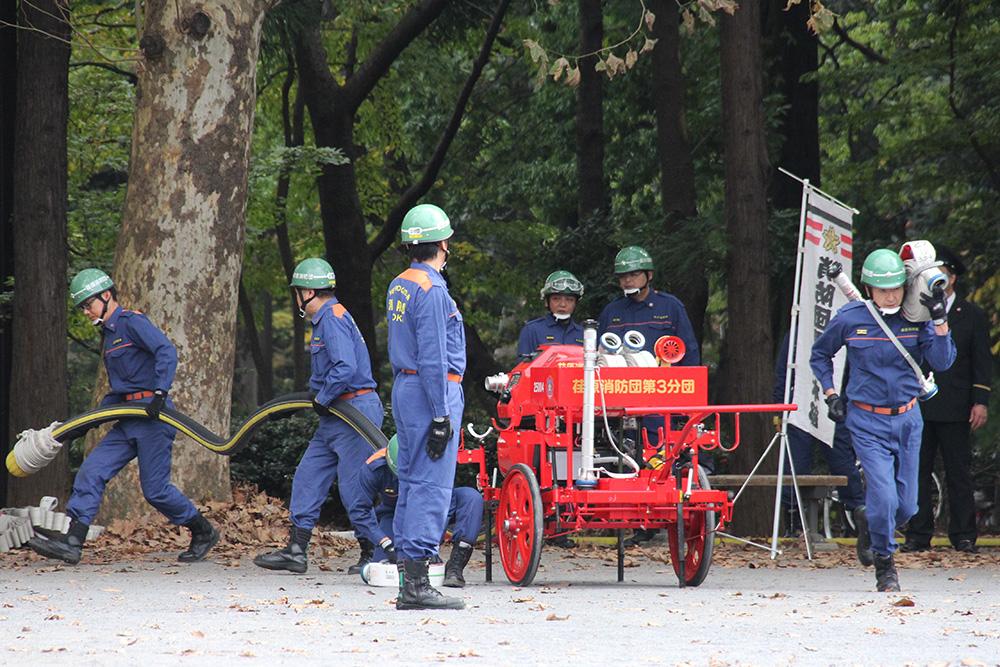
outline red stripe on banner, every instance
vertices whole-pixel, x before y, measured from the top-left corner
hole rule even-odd
[[[807,217],[806,220],[806,226],[814,229],[818,231],[822,231],[823,227],[822,223],[815,220]]]
[[[841,242],[847,245],[852,245],[852,239],[851,235],[846,234],[842,234],[841,237]]]
[[[848,259],[852,259],[853,256],[851,251],[847,248],[841,248],[841,253],[844,257]]]
[[[808,233],[804,233],[804,239],[809,242],[815,245],[821,245],[821,239],[817,236]]]

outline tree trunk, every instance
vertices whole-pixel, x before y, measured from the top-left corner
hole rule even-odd
[[[810,15],[809,3],[802,2],[787,6],[787,0],[769,0],[764,30],[770,36],[769,45],[773,53],[774,75],[782,101],[783,111],[779,117],[778,132],[782,140],[777,165],[804,179],[809,179],[812,185],[820,187],[819,104],[819,83],[815,80],[803,81],[802,77],[813,74],[818,70],[818,38],[807,26]],[[784,175],[775,177],[772,188],[774,206],[783,209],[800,209],[802,188],[800,183]]]
[[[14,234],[12,218],[13,214],[16,91],[17,79],[17,0],[0,0],[0,61],[3,65],[0,69],[0,294],[5,298],[10,291],[6,282],[14,277]],[[9,322],[12,315],[7,307],[0,306],[0,423],[11,424],[10,388],[11,368],[13,361],[13,338]],[[0,503],[6,502],[9,475],[0,473]],[[0,447],[0,456],[6,457],[9,447],[14,445],[8,433],[1,433],[5,444]]]
[[[808,179],[813,186],[820,187],[819,100],[819,85],[817,81],[803,81],[802,77],[816,72],[818,68],[818,38],[807,25],[810,16],[808,3],[786,6],[786,0],[771,0],[765,6],[764,28],[771,54],[768,61],[774,63],[772,77],[776,82],[783,110],[779,118],[778,133],[782,140],[778,155],[778,165],[800,178]],[[795,264],[794,255],[792,261],[783,263],[786,269],[775,273],[772,295],[773,310],[772,333],[777,338],[789,327],[791,306],[794,298],[794,280]],[[771,197],[774,208],[799,210],[801,204],[802,184],[784,174],[776,173],[771,186]]]
[[[129,181],[113,276],[125,307],[141,310],[177,345],[179,363],[171,394],[178,409],[219,435],[228,436],[234,354],[238,287],[244,243],[251,132],[254,118],[257,57],[264,13],[274,2],[251,0],[200,3],[188,0],[146,2],[144,34],[140,43],[145,59],[140,62]],[[194,501],[231,498],[227,460],[180,436],[174,444],[173,482]],[[108,489],[101,515],[102,520],[149,511],[141,501],[133,465],[130,474],[120,475]]]
[[[728,328],[724,353],[728,377],[720,378],[723,402],[735,403],[769,402],[773,373],[772,345],[769,324],[769,269],[767,239],[768,214],[766,196],[769,171],[764,128],[760,7],[758,2],[743,2],[733,16],[722,15],[720,25],[725,187],[725,212],[727,223],[727,272]],[[769,428],[771,415],[742,415],[742,442],[731,457],[735,473],[748,473],[759,458],[773,433]],[[752,535],[769,535],[773,508],[773,491],[762,489],[759,493],[745,494],[734,514],[734,531]],[[768,471],[776,469],[777,456],[769,456]]]
[[[18,52],[14,198],[14,255],[16,259],[12,325],[14,357],[11,372],[10,419],[5,436],[13,446],[18,432],[26,428],[42,428],[68,417],[67,330],[67,149],[69,40],[68,5],[64,0],[43,0],[21,4],[20,26],[32,25],[33,30],[22,30],[18,37]],[[64,447],[50,464],[30,477],[13,479],[7,494],[10,506],[37,504],[42,495],[56,495],[63,503],[68,500],[70,486],[68,452]]]
[[[693,156],[688,137],[685,115],[685,81],[680,57],[679,18],[678,4],[674,0],[650,0],[648,7],[656,17],[652,37],[658,41],[651,54],[653,65],[652,85],[657,127],[657,146],[661,175],[660,181],[665,235],[669,238],[677,238],[684,234],[683,223],[697,214]],[[708,303],[708,285],[703,262],[691,262],[684,271],[673,272],[670,291],[683,302],[699,345],[703,342],[704,321]]]
[[[578,219],[582,221],[593,218],[603,220],[607,208],[604,179],[603,99],[602,94],[604,72],[595,71],[594,67],[599,59],[599,55],[587,55],[579,60],[580,78],[577,93],[576,143],[577,152]],[[578,7],[580,42],[578,51],[582,54],[598,53],[603,45],[603,20],[601,0],[579,0]]]

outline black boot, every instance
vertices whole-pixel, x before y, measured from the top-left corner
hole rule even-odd
[[[445,565],[445,570],[443,586],[454,588],[463,588],[466,584],[463,574],[464,567],[467,565],[471,556],[473,549],[472,545],[464,542],[459,542],[454,544],[449,559]]]
[[[801,535],[802,529],[802,524],[797,507],[790,507],[782,505],[785,510],[786,520],[784,538],[797,538]]]
[[[877,588],[878,592],[896,592],[900,591],[897,572],[894,563],[893,555],[885,556],[876,552],[874,552],[873,557],[875,567]]]
[[[640,529],[635,529],[633,536],[624,540],[623,545],[626,547],[631,547],[640,545],[653,539],[653,537],[660,531],[657,529]]]
[[[307,552],[312,530],[298,527],[293,525],[290,530],[290,535],[288,545],[282,549],[269,554],[261,554],[254,558],[254,564],[262,568],[270,570],[284,570],[296,573],[305,573],[307,569]]]
[[[191,531],[192,538],[189,548],[178,556],[178,562],[191,563],[201,561],[216,544],[220,538],[220,534],[199,511],[196,517],[184,525]]]
[[[90,526],[76,519],[72,519],[70,527],[66,534],[57,539],[48,539],[39,535],[34,536],[28,540],[27,545],[37,553],[43,556],[60,560],[73,565],[78,564],[81,558],[83,544]]]
[[[350,566],[347,573],[351,575],[359,575],[365,565],[370,562],[374,554],[375,545],[370,541],[364,538],[359,538],[360,554],[358,562],[354,565]]]
[[[425,560],[420,561],[402,560],[403,582],[396,601],[396,609],[401,610],[424,609],[465,609],[464,601],[459,598],[446,597],[430,584],[428,572],[429,561]]]
[[[858,534],[856,545],[856,550],[858,559],[861,564],[866,567],[871,566],[874,561],[871,549],[871,538],[867,519],[865,506],[859,506],[853,510],[853,517]]]

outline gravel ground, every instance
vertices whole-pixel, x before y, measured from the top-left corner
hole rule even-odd
[[[728,544],[717,547],[711,572],[700,587],[679,589],[663,548],[629,550],[624,582],[617,583],[614,551],[587,544],[571,551],[546,547],[533,585],[513,588],[495,559],[492,583],[486,583],[484,551],[477,550],[466,572],[469,586],[457,592],[467,603],[466,611],[398,612],[393,605],[396,590],[370,587],[345,572],[358,555],[312,559],[306,575],[267,572],[252,565],[252,555],[217,557],[190,566],[172,562],[176,554],[148,553],[109,564],[84,560],[79,566],[64,566],[17,551],[0,555],[0,665],[192,665],[213,664],[376,665],[385,660],[395,664],[532,665],[605,664],[622,661],[674,665],[999,665],[1000,657],[1000,550],[989,548],[978,556],[955,557],[949,549],[900,558],[901,594],[875,593],[873,571],[857,565],[848,546],[808,562],[798,547],[773,560],[756,550]]]

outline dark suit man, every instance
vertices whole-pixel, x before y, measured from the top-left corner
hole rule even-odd
[[[989,324],[985,311],[954,293],[956,278],[965,272],[965,266],[959,257],[946,246],[934,243],[943,271],[950,277],[947,289],[948,321],[957,352],[956,360],[947,371],[934,373],[939,393],[920,405],[924,423],[920,454],[918,513],[909,520],[905,543],[900,549],[906,553],[929,550],[934,527],[931,497],[931,478],[938,450],[943,461],[949,505],[949,539],[956,552],[976,553],[977,530],[971,471],[970,431],[980,427],[986,422],[989,399],[992,361],[989,346]]]

